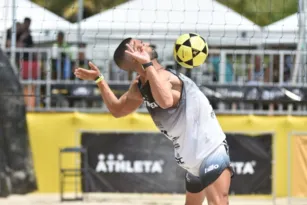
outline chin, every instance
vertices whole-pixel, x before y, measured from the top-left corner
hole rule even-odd
[[[158,59],[158,52],[157,54],[156,50],[152,50],[150,54],[151,58],[151,60],[156,59]]]

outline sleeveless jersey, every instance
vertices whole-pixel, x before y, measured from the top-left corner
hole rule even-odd
[[[142,86],[140,81],[138,85],[148,111],[158,129],[169,139],[173,142],[175,159],[178,165],[179,165],[193,174],[198,176],[199,167],[202,161],[221,144],[226,137],[219,124],[212,107],[207,98],[193,81],[184,75],[182,74],[176,74],[174,70],[166,69],[168,71],[177,76],[182,81],[183,85],[180,99],[176,107],[165,109],[160,108],[158,104],[154,100],[151,91],[149,80]]]

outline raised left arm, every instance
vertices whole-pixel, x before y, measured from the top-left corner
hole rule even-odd
[[[171,74],[168,72],[164,70],[156,70],[153,66],[149,66],[146,70],[146,75],[150,85],[152,94],[155,101],[161,108],[165,109],[169,108],[173,106],[174,102],[172,91],[172,85],[170,80]]]
[[[150,84],[152,94],[155,101],[161,108],[166,109],[173,106],[174,102],[172,91],[172,85],[170,79],[170,73],[162,69],[156,70],[152,64],[150,66],[146,67],[145,72],[146,70],[146,76]],[[127,44],[127,45],[128,50],[124,51],[131,56],[136,60],[142,65],[147,64],[151,61],[150,58],[149,54],[145,51],[143,47],[141,47],[137,49],[132,48],[129,44]]]

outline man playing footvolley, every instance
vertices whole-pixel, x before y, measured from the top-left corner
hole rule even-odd
[[[122,41],[116,49],[114,53],[114,61],[122,70],[138,72],[138,76],[132,83],[128,91],[118,99],[111,90],[100,71],[93,63],[89,63],[91,70],[80,68],[75,70],[76,77],[85,80],[94,80],[99,88],[104,102],[113,116],[118,117],[125,116],[135,111],[144,102],[154,122],[161,132],[169,139],[173,141],[174,145],[175,159],[178,165],[188,171],[185,178],[186,184],[186,205],[201,205],[206,197],[209,205],[224,205],[228,204],[228,195],[232,173],[228,151],[228,147],[225,135],[221,128],[213,110],[208,100],[193,81],[182,74],[178,74],[170,69],[164,69],[157,60],[157,52],[148,44],[144,43],[140,40],[128,38]]]

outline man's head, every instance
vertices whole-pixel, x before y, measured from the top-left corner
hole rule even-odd
[[[64,40],[64,33],[61,31],[60,31],[57,36],[57,43],[61,45],[63,44]]]
[[[80,49],[79,54],[78,52],[78,56],[79,60],[85,60],[85,52],[86,44],[84,43],[79,43],[78,45]]]
[[[129,71],[137,71],[140,67],[141,65],[135,61],[132,57],[125,53],[125,51],[129,49],[128,48],[126,44],[129,44],[132,48],[136,50],[142,47],[151,57],[151,60],[159,58],[158,57],[157,53],[154,48],[154,47],[147,43],[144,43],[140,40],[129,38],[127,38],[122,41],[116,49],[114,53],[114,60],[118,67],[124,70]]]
[[[23,22],[25,30],[29,30],[31,23],[31,19],[27,17],[24,19],[24,24]]]

